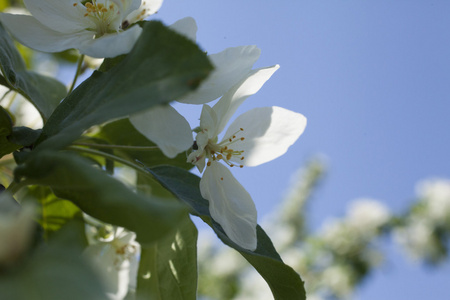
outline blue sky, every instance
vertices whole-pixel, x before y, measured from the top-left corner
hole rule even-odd
[[[369,197],[380,200],[395,212],[400,212],[412,202],[415,184],[422,179],[433,177],[450,177],[450,143],[448,131],[450,127],[449,73],[450,67],[450,1],[379,0],[375,1],[297,1],[259,1],[255,0],[235,1],[166,0],[156,18],[170,24],[185,16],[193,16],[198,24],[198,42],[208,53],[216,53],[228,47],[255,44],[263,50],[256,67],[280,64],[281,68],[256,95],[248,99],[239,110],[238,114],[255,107],[278,105],[302,113],[308,118],[308,125],[303,136],[283,157],[258,167],[234,170],[234,174],[243,184],[254,198],[261,219],[275,208],[286,190],[290,176],[312,156],[322,154],[328,159],[328,176],[309,207],[310,226],[317,229],[327,218],[343,215],[349,202],[359,197]],[[372,276],[357,292],[355,299],[410,299],[442,299],[450,268],[449,263],[437,270],[431,270],[410,262],[392,245],[385,244],[389,254],[385,265]],[[192,121],[199,116],[191,116]]]

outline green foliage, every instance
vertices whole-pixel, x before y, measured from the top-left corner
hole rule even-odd
[[[21,94],[26,98],[37,108],[44,120],[50,117],[53,111],[59,103],[65,96],[67,92],[65,86],[55,79],[35,73],[35,72],[26,70],[25,64],[19,52],[10,37],[0,23],[0,68],[9,87],[15,90]]]
[[[11,153],[16,150],[20,148],[21,146],[17,144],[10,141],[9,138],[11,135],[13,130],[12,125],[12,121],[10,116],[6,110],[1,107],[0,108],[0,158],[7,154]]]
[[[80,226],[75,224],[70,224],[61,230],[52,242],[47,245],[43,244],[15,270],[6,270],[0,277],[0,287],[2,299],[15,300],[38,299],[76,299],[97,300],[108,299],[105,294],[100,281],[88,263],[80,255],[83,249],[84,232],[79,231]]]
[[[197,292],[197,229],[188,216],[186,215],[180,223],[176,231],[160,240],[153,247],[147,247],[142,249],[138,277],[137,299],[172,300],[195,300]]]
[[[76,224],[80,224],[83,226],[83,220],[82,211],[70,201],[58,198],[51,190],[50,188],[43,186],[33,186],[28,189],[26,194],[24,197],[28,199],[33,198],[40,206],[39,223],[44,230],[44,235],[45,239],[49,239],[53,234],[57,232],[66,224],[74,219],[80,221]]]
[[[213,220],[210,215],[207,200],[203,199],[200,193],[199,188],[200,178],[184,170],[175,167],[165,166],[148,169],[160,183],[191,208],[191,213],[200,217],[211,226],[220,239],[227,245],[237,250],[261,275],[266,281],[271,289],[275,299],[305,299],[305,293],[302,281],[297,273],[290,267],[284,264],[275,249],[270,239],[259,225],[257,228],[257,235],[258,243],[257,248],[254,252],[241,248],[227,237],[220,225]]]
[[[184,37],[168,29],[159,22],[147,22],[139,39],[127,57],[107,72],[95,72],[66,98],[55,111],[44,127],[38,148],[60,149],[79,137],[84,131],[94,125],[101,124],[112,119],[118,119],[139,111],[150,108],[155,105],[167,103],[196,88],[192,83],[205,78],[212,68],[205,54],[193,43]]]
[[[133,192],[123,184],[106,173],[93,166],[85,159],[73,154],[58,152],[41,151],[28,160],[26,164],[16,167],[15,174],[17,179],[25,178],[28,183],[32,184],[45,185],[51,187],[56,196],[71,201],[86,213],[104,222],[124,227],[135,232],[139,241],[144,244],[153,242],[162,237],[175,228],[186,210],[180,205],[161,201]]]

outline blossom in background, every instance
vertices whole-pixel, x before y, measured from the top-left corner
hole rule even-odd
[[[142,30],[138,25],[127,29],[132,23],[142,19],[158,10],[162,3],[162,0],[135,0],[93,0],[88,2],[76,0],[24,0],[25,7],[30,11],[30,15],[0,13],[0,20],[3,24],[19,42],[33,49],[45,52],[58,52],[73,48],[77,49],[83,54],[96,58],[113,57],[128,53],[134,45]]]
[[[87,247],[84,252],[84,256],[94,262],[94,265],[101,275],[105,282],[105,286],[109,299],[114,300],[121,300],[125,298],[128,292],[129,288],[136,288],[136,280],[138,265],[138,256],[140,252],[140,245],[135,241],[136,234],[118,226],[114,231],[112,235],[104,239],[100,239]]]
[[[207,56],[215,68],[207,79],[203,82],[198,89],[188,94],[181,99],[174,99],[182,103],[193,104],[204,104],[219,98],[234,86],[249,76],[252,71],[253,64],[257,61],[261,53],[260,49],[255,46],[242,46],[236,47],[228,48],[221,52]],[[191,127],[184,117],[179,114],[171,105],[161,105],[141,113],[130,116],[129,120],[140,133],[156,144],[166,156],[172,158],[191,147],[193,142]],[[187,17],[176,22],[169,27],[172,29],[194,41],[196,37],[197,26],[193,18]]]
[[[251,250],[255,250],[257,246],[256,230],[257,220],[257,212],[251,196],[220,161],[231,167],[256,166],[274,159],[284,154],[303,132],[306,126],[306,119],[303,115],[278,107],[255,108],[241,115],[230,125],[220,141],[218,137],[240,104],[248,97],[257,92],[280,66],[276,66],[254,70],[243,80],[226,93],[212,108],[204,104],[200,119],[200,127],[196,129],[197,135],[193,150],[188,157],[188,162],[196,165],[199,171],[204,173],[200,182],[201,195],[210,202],[210,212],[214,220],[220,224],[230,239],[242,247]]]
[[[32,241],[32,234],[35,227],[35,224],[33,219],[36,213],[36,207],[32,204],[26,203],[21,207],[16,203],[10,203],[6,192],[1,192],[0,197],[0,265],[7,265],[16,261],[29,247]]]

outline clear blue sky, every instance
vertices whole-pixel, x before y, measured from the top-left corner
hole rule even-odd
[[[450,177],[450,142],[449,138],[450,86],[450,1],[397,0],[307,1],[292,0],[268,1],[257,0],[235,1],[166,0],[156,18],[170,24],[185,16],[193,16],[199,25],[198,42],[211,54],[232,46],[255,44],[263,50],[256,67],[280,64],[281,68],[256,96],[250,97],[237,113],[259,106],[281,106],[304,114],[308,119],[308,126],[304,134],[285,156],[259,167],[234,170],[235,175],[249,191],[257,205],[260,219],[277,205],[287,187],[291,174],[310,157],[318,153],[325,154],[329,163],[329,174],[310,207],[311,226],[316,229],[329,217],[342,215],[351,200],[365,196],[381,200],[394,211],[399,212],[409,204],[414,194],[414,186],[419,180],[430,177]],[[448,299],[445,293],[449,278],[450,265],[435,271],[407,262],[397,250],[387,245],[389,252],[386,264],[370,278],[356,294],[356,299],[414,300],[433,299]]]

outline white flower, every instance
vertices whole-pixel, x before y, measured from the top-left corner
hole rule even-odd
[[[390,215],[389,211],[386,206],[379,202],[375,200],[369,199],[360,199],[350,204],[348,211],[348,221],[350,225],[361,231],[366,234],[372,232],[389,221]]]
[[[257,215],[255,206],[249,194],[220,161],[232,167],[256,166],[274,159],[284,154],[303,132],[306,126],[306,119],[303,115],[278,107],[255,108],[239,116],[228,128],[220,142],[218,136],[240,104],[249,96],[257,92],[278,68],[277,66],[252,71],[248,77],[243,80],[224,95],[212,108],[205,104],[202,110],[199,127],[192,153],[188,156],[188,162],[195,164],[201,173],[207,166],[200,182],[200,188],[202,196],[209,201],[211,214],[214,220],[220,224],[230,239],[245,249],[255,250],[257,245],[256,232],[256,224]]]
[[[450,212],[450,180],[442,179],[429,179],[423,181],[418,184],[416,188],[418,196],[423,199],[427,205],[427,213],[430,217],[430,218],[438,223],[444,223],[449,222]]]
[[[18,259],[28,248],[31,243],[34,226],[34,221],[33,219],[36,213],[36,210],[34,205],[26,203],[19,209],[19,205],[15,206],[14,203],[10,203],[6,192],[1,192],[0,197],[1,209],[0,216],[0,265],[7,265],[12,263]]]
[[[203,82],[197,90],[187,95],[182,99],[174,99],[180,102],[191,104],[203,104],[214,100],[222,96],[235,85],[249,76],[252,71],[252,66],[256,62],[260,55],[260,49],[255,46],[241,46],[226,49],[220,53],[209,55],[208,57],[215,68],[208,78]],[[130,121],[139,132],[158,145],[158,146],[165,155],[171,158],[175,157],[177,154],[186,150],[192,145],[193,140],[190,126],[186,119],[177,112],[174,108],[169,105],[163,105],[151,109],[141,113],[130,116]],[[170,26],[170,28],[178,32],[195,41],[197,27],[194,19],[189,17],[180,20]]]
[[[138,25],[125,30],[131,23],[144,18],[150,13],[154,13],[161,6],[162,0],[144,0],[141,6],[141,0],[93,0],[88,2],[77,0],[24,0],[25,5],[32,15],[13,14],[1,13],[0,20],[19,42],[33,49],[45,52],[58,52],[73,48],[78,49],[83,54],[96,58],[113,57],[129,52],[138,38],[142,30]]]
[[[87,247],[84,252],[85,257],[94,262],[94,265],[103,277],[106,287],[108,297],[112,300],[119,300],[124,299],[127,294],[130,287],[136,287],[136,281],[138,261],[137,257],[140,252],[140,245],[135,241],[136,237],[135,233],[126,230],[120,227],[116,228],[112,237],[106,241],[100,241]]]

